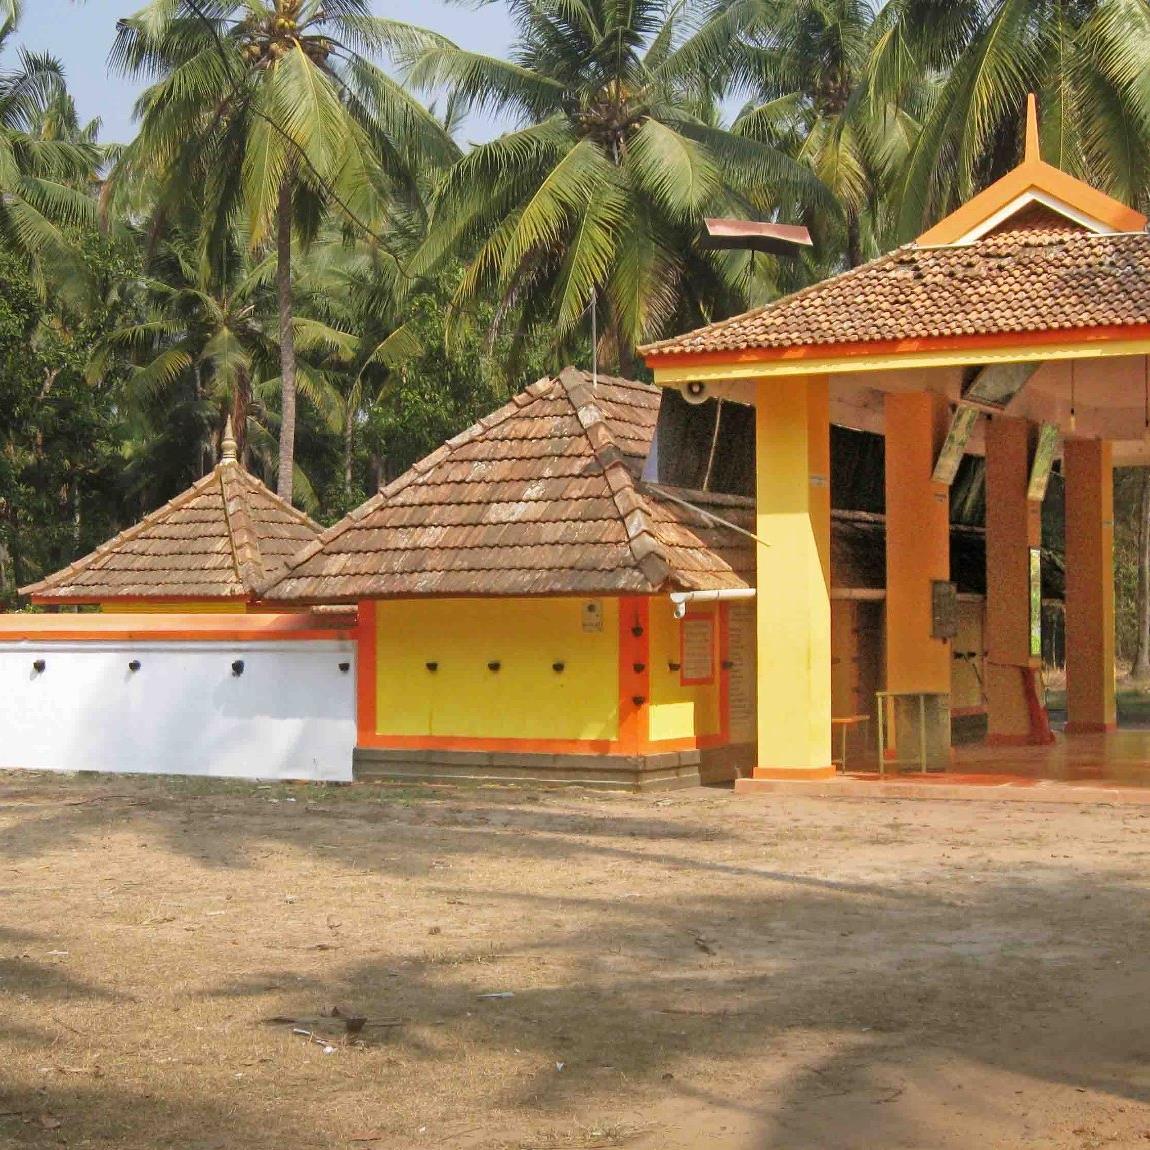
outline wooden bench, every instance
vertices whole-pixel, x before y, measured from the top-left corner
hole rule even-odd
[[[845,773],[847,765],[848,736],[852,729],[869,723],[872,716],[864,714],[857,714],[852,716],[832,717],[832,734],[837,729],[840,733],[840,756],[832,759],[832,764],[841,771]]]

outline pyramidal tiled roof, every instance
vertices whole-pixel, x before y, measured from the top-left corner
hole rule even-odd
[[[1030,208],[976,241],[943,246],[910,244],[760,308],[639,350],[651,360],[686,355],[893,342],[908,340],[1076,331],[1100,327],[1126,327],[1150,324],[1150,235],[1143,233],[1098,234],[1053,213]]]
[[[320,526],[272,492],[238,463],[226,443],[224,457],[210,474],[136,524],[62,570],[21,590],[37,602],[87,603],[126,599],[246,599],[296,552],[320,533]]]
[[[715,514],[753,531],[753,500],[680,492],[642,484],[639,477],[652,439],[660,401],[660,389],[624,379],[600,377],[596,387],[588,374],[569,368],[557,377],[536,382],[509,403],[441,447],[294,556],[285,571],[267,581],[261,593],[271,601],[336,602],[372,597],[653,593],[658,590],[745,587],[753,583],[754,545],[748,538],[668,499],[667,493],[710,506]]]

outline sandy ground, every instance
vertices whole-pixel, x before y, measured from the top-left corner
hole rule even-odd
[[[0,1147],[304,1148],[715,1148],[719,1150],[1150,1146],[1150,807],[740,798],[711,789],[654,798],[492,790],[272,787],[0,774]],[[352,1037],[333,1010],[369,1021]]]

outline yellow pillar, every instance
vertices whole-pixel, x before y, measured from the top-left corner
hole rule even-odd
[[[1109,442],[1083,439],[1065,442],[1064,461],[1066,484],[1065,512],[1066,556],[1066,640],[1068,733],[1103,732],[1116,727],[1114,646],[1113,507],[1112,447]]]
[[[950,536],[949,487],[931,480],[935,462],[947,432],[950,411],[945,397],[930,392],[888,393],[885,398],[885,459],[887,583],[886,604],[887,690],[950,693],[951,675],[950,642],[932,638],[932,581],[950,581]]]
[[[758,546],[757,587],[758,680],[757,684],[758,748],[754,779],[832,777],[831,716],[829,413],[828,382],[825,377],[770,379],[759,383],[757,393],[757,533],[767,546]]]
[[[1045,744],[1053,739],[1039,700],[1037,671],[1042,660],[1031,655],[1030,578],[1030,550],[1041,546],[1041,503],[1028,498],[1032,436],[1032,428],[1025,420],[995,416],[988,426],[986,444],[986,530],[987,593],[985,686],[988,708],[988,742],[998,745]]]

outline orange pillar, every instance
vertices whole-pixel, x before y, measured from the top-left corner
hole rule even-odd
[[[1112,447],[1109,442],[1083,439],[1064,443],[1066,547],[1066,646],[1068,715],[1067,734],[1112,731],[1116,725],[1114,650],[1113,497]]]
[[[649,740],[650,704],[650,599],[646,597],[631,597],[619,599],[619,665],[620,715],[618,740],[623,753],[630,755],[645,753]]]
[[[986,477],[987,493],[986,532],[987,594],[986,637],[987,656],[984,678],[988,707],[988,743],[1000,745],[1046,744],[1054,740],[1039,700],[1037,674],[1042,660],[1031,652],[1030,552],[1041,545],[1041,503],[1028,498],[1032,436],[1032,428],[1025,420],[995,416],[988,426],[986,444]]]
[[[824,377],[793,377],[760,381],[756,401],[757,495],[757,533],[764,543],[757,548],[757,694],[758,750],[754,778],[737,783],[737,790],[754,790],[754,779],[831,777],[834,773],[831,749],[831,711],[829,413],[828,380]]]
[[[886,562],[887,566],[886,612],[887,690],[951,693],[951,646],[949,641],[932,638],[932,581],[950,581],[950,536],[949,487],[931,480],[935,462],[947,432],[950,410],[944,396],[928,392],[886,394],[885,403]]]

